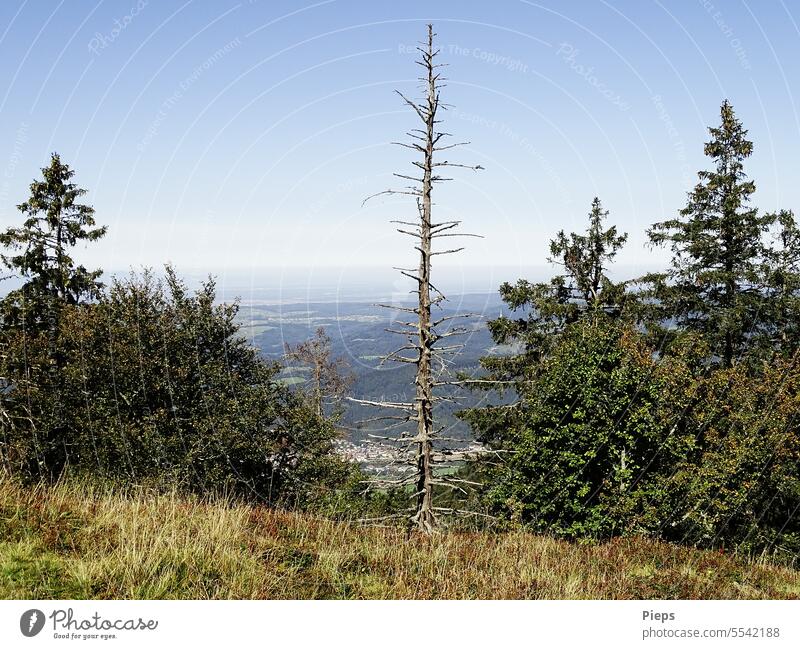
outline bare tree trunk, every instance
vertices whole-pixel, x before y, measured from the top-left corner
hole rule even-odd
[[[437,113],[440,107],[439,90],[441,79],[435,59],[438,53],[433,46],[434,33],[432,25],[428,25],[427,42],[418,48],[422,58],[418,62],[424,69],[423,83],[425,96],[420,102],[415,102],[398,93],[424,123],[424,129],[415,129],[407,134],[412,138],[411,143],[396,143],[422,154],[422,161],[413,161],[413,165],[422,172],[422,177],[395,173],[397,177],[417,183],[404,189],[389,189],[367,198],[385,194],[401,194],[413,196],[417,203],[418,221],[395,221],[403,226],[397,230],[418,240],[414,248],[419,252],[419,263],[416,269],[398,269],[405,276],[416,281],[418,301],[414,308],[380,305],[412,315],[408,322],[399,322],[403,329],[386,329],[391,332],[405,336],[409,342],[383,359],[416,365],[414,402],[387,402],[351,400],[391,410],[405,410],[407,415],[378,417],[416,423],[416,435],[401,434],[395,441],[413,448],[414,475],[393,482],[377,481],[385,486],[414,485],[416,504],[409,523],[424,533],[432,533],[437,523],[433,498],[434,484],[454,488],[454,482],[443,476],[434,476],[434,463],[462,459],[465,455],[451,451],[436,453],[435,442],[442,441],[434,427],[434,403],[442,398],[434,395],[434,387],[451,384],[434,377],[434,361],[439,361],[444,369],[443,355],[462,346],[436,346],[437,342],[446,337],[465,333],[466,329],[457,327],[440,334],[436,329],[445,322],[472,314],[461,314],[432,320],[432,307],[445,300],[445,296],[431,283],[431,263],[433,256],[454,253],[463,249],[433,251],[433,239],[440,237],[475,236],[451,231],[459,225],[459,221],[432,222],[432,190],[434,183],[449,180],[436,174],[436,169],[442,167],[458,167],[477,170],[483,167],[434,160],[434,153],[459,146],[465,142],[442,146],[436,146],[447,133],[437,131]],[[457,511],[459,515],[472,513]],[[403,355],[403,350],[414,355]]]
[[[322,359],[318,358],[315,361],[313,369],[314,373],[314,400],[317,416],[323,419],[324,415],[322,377]]]
[[[433,444],[433,394],[432,359],[434,338],[431,321],[431,300],[430,287],[432,241],[431,222],[431,200],[435,119],[438,102],[433,63],[433,28],[429,24],[427,50],[422,57],[427,73],[427,99],[425,147],[423,167],[421,220],[420,227],[420,259],[418,272],[419,322],[418,336],[419,354],[416,376],[416,401],[418,422],[417,470],[417,526],[428,533],[436,524],[433,509],[433,470],[432,464]]]

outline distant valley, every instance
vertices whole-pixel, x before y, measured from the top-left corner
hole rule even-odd
[[[248,338],[268,358],[281,359],[286,344],[293,345],[312,337],[317,327],[323,326],[332,340],[334,355],[346,359],[355,378],[351,393],[354,398],[381,401],[406,401],[413,398],[413,366],[395,362],[381,362],[384,356],[404,344],[404,337],[385,331],[405,315],[398,309],[380,307],[379,302],[395,307],[410,306],[408,293],[397,293],[388,297],[376,294],[374,299],[357,298],[353,301],[311,301],[285,298],[279,303],[269,297],[242,301],[239,317]],[[446,323],[465,328],[466,334],[449,339],[449,343],[457,341],[469,344],[449,357],[447,373],[465,372],[476,375],[479,371],[479,358],[486,355],[508,353],[508,349],[495,346],[486,327],[486,321],[500,315],[502,303],[497,293],[476,293],[449,297],[437,311],[437,317],[466,313],[474,315]],[[453,399],[453,403],[443,401],[438,410],[438,426],[446,426],[444,435],[467,440],[471,437],[468,427],[453,416],[455,410],[499,399],[498,395],[488,395],[458,387],[441,392]],[[348,403],[340,426],[346,431],[346,439],[359,446],[382,425],[363,421],[379,414],[374,407]],[[308,369],[290,365],[282,372],[281,380],[288,385],[302,385],[308,378]]]

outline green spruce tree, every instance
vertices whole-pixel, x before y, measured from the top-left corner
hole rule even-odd
[[[594,197],[589,215],[589,224],[585,234],[559,232],[551,242],[549,262],[561,267],[564,271],[545,283],[532,283],[525,279],[518,280],[515,284],[505,283],[499,288],[502,299],[513,312],[520,312],[524,317],[512,318],[503,316],[489,322],[489,328],[496,344],[514,344],[523,346],[523,355],[485,358],[482,362],[486,368],[499,373],[498,378],[509,378],[526,374],[532,363],[541,359],[554,342],[556,337],[567,326],[585,318],[597,323],[599,315],[606,315],[615,318],[621,315],[626,297],[624,284],[611,282],[607,274],[608,268],[628,238],[626,233],[619,234],[615,225],[604,229],[604,222],[608,215],[599,198]]]
[[[0,357],[3,379],[7,388],[0,403],[7,424],[15,431],[28,431],[36,452],[30,458],[40,472],[47,471],[52,448],[66,451],[68,416],[65,407],[65,378],[63,370],[70,361],[61,342],[66,311],[85,300],[100,297],[100,270],[88,271],[84,266],[75,264],[70,252],[80,241],[95,241],[106,234],[106,227],[95,227],[93,207],[77,202],[87,192],[71,181],[75,173],[54,152],[49,166],[42,169],[43,178],[31,182],[29,199],[17,207],[26,217],[21,227],[10,227],[0,235],[0,244],[7,250],[0,257],[12,276],[22,280],[22,286],[10,292],[0,303],[3,327],[0,333]],[[40,409],[33,431],[27,426],[34,423],[35,409]],[[31,377],[41,392],[31,389]]]
[[[9,251],[2,255],[2,261],[11,272],[24,281],[23,286],[8,296],[5,305],[20,314],[25,313],[27,326],[43,322],[59,305],[76,304],[85,299],[98,297],[102,285],[99,281],[102,270],[90,271],[74,262],[70,250],[83,241],[95,241],[105,235],[107,227],[95,227],[94,209],[77,201],[88,192],[71,181],[75,172],[54,153],[49,166],[42,169],[43,179],[33,181],[30,186],[30,198],[17,207],[26,217],[21,227],[10,227],[0,235],[0,243]],[[6,312],[7,324],[16,320]]]
[[[708,338],[715,358],[725,367],[731,367],[739,358],[758,345],[758,339],[769,313],[766,304],[764,264],[768,254],[763,237],[775,218],[771,215],[761,215],[749,203],[756,186],[744,173],[744,161],[752,154],[753,145],[727,99],[720,108],[721,125],[710,129],[711,140],[705,144],[704,152],[714,163],[714,170],[698,172],[699,182],[688,195],[688,202],[676,218],[657,223],[647,232],[655,246],[669,246],[672,252],[671,266],[666,273],[649,275],[645,279],[654,304],[648,328],[669,340],[679,331],[696,331]],[[676,325],[670,332],[667,323]]]

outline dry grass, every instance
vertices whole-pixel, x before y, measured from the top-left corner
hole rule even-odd
[[[125,493],[65,485],[29,490],[0,479],[0,595],[4,598],[184,598],[374,598],[466,599],[513,598],[571,599],[576,598],[800,598],[800,572],[763,563],[751,563],[714,552],[704,552],[641,539],[620,539],[604,544],[578,545],[526,533],[446,533],[426,538],[394,529],[362,527],[309,516],[163,494]]]

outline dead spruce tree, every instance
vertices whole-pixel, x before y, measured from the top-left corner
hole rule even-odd
[[[410,464],[412,472],[397,480],[379,480],[380,484],[396,486],[415,485],[413,497],[416,503],[409,518],[409,525],[425,533],[433,532],[437,522],[437,512],[468,513],[433,506],[434,485],[445,485],[459,489],[458,483],[468,482],[434,474],[435,463],[459,461],[467,456],[466,452],[441,447],[442,442],[455,441],[441,436],[443,428],[435,429],[433,404],[449,398],[434,393],[436,388],[454,383],[441,378],[447,375],[446,353],[454,353],[464,345],[448,345],[441,341],[466,332],[466,328],[454,326],[440,332],[452,319],[468,317],[474,314],[444,315],[434,319],[432,307],[439,307],[446,298],[431,282],[432,257],[458,252],[464,248],[433,250],[434,239],[473,235],[454,232],[460,221],[432,222],[432,191],[435,184],[451,179],[442,176],[440,170],[447,167],[459,167],[474,170],[483,168],[438,159],[437,154],[468,143],[441,144],[450,134],[439,130],[439,111],[448,108],[439,101],[443,78],[438,70],[444,66],[436,62],[439,50],[433,48],[434,34],[432,25],[428,25],[426,42],[421,43],[419,64],[424,70],[421,80],[424,91],[424,98],[417,102],[396,91],[422,122],[423,127],[409,131],[410,142],[394,143],[419,153],[422,159],[411,162],[420,171],[414,175],[395,173],[394,176],[413,183],[400,189],[388,189],[367,198],[389,194],[411,195],[415,198],[418,214],[417,221],[392,221],[400,226],[397,231],[413,238],[419,257],[418,268],[395,268],[416,283],[417,306],[379,305],[409,315],[386,330],[406,338],[406,343],[382,359],[416,366],[414,402],[354,401],[404,413],[379,416],[372,420],[390,419],[404,429],[411,421],[416,423],[416,431],[405,430],[394,436],[380,438],[394,445],[398,462]]]
[[[346,360],[342,358],[334,358],[332,348],[332,342],[324,327],[318,327],[313,338],[301,342],[294,346],[285,344],[284,359],[288,362],[298,363],[311,372],[304,390],[307,399],[319,417],[324,417],[327,410],[333,420],[337,421],[342,414],[339,403],[351,387],[355,379]],[[333,412],[327,406],[334,406]]]

